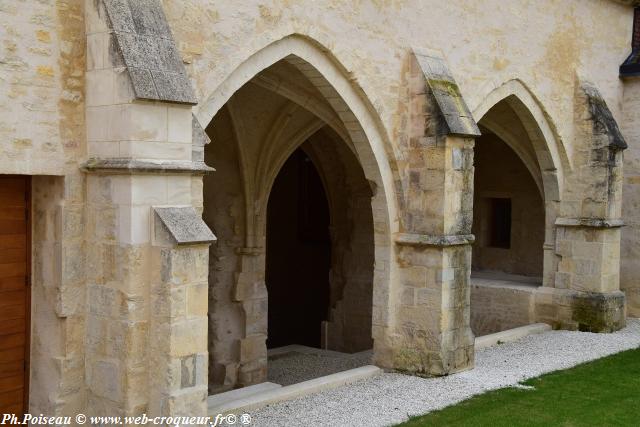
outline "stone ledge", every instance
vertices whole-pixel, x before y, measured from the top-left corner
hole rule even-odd
[[[617,228],[625,226],[623,219],[590,218],[557,218],[554,224],[558,226],[571,227],[601,228]]]
[[[234,402],[243,400],[260,393],[263,393],[281,388],[283,387],[279,384],[268,382],[261,383],[236,389],[229,391],[208,396],[207,403],[209,408],[217,409],[222,408],[229,404],[233,405]]]
[[[501,343],[513,342],[530,335],[543,333],[552,330],[551,325],[544,323],[536,323],[499,332],[478,337],[475,338],[475,348],[476,350],[489,347]]]
[[[116,174],[181,174],[204,175],[215,171],[215,169],[207,165],[203,162],[194,162],[186,160],[182,161],[174,160],[136,159],[117,158],[103,159],[91,158],[81,165],[82,170],[89,173]]]
[[[443,247],[450,246],[471,245],[475,240],[475,236],[472,234],[456,235],[432,235],[422,234],[398,233],[395,237],[395,243],[399,245],[412,246],[426,246]]]

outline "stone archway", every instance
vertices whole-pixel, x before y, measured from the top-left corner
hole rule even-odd
[[[474,199],[474,234],[476,238],[474,245],[472,268],[471,312],[472,328],[478,336],[535,322],[535,301],[539,285],[554,287],[557,258],[555,254],[556,219],[559,215],[562,180],[567,167],[566,158],[538,104],[526,88],[518,80],[512,80],[492,92],[476,110],[483,135],[476,142],[476,153]]]
[[[560,202],[563,192],[565,176],[571,172],[571,165],[563,145],[558,136],[552,123],[535,97],[521,81],[516,79],[508,81],[490,92],[472,113],[482,125],[496,135],[514,151],[526,167],[534,180],[543,198],[545,222],[543,285],[553,287],[557,262],[554,252],[555,244],[555,222],[560,213]],[[507,108],[512,115],[505,121],[487,114],[497,106]],[[516,123],[521,129],[521,135],[515,135],[509,125],[509,121]]]
[[[391,276],[394,268],[390,254],[396,198],[391,167],[394,161],[387,156],[388,145],[370,108],[335,63],[313,43],[296,35],[274,43],[246,60],[202,106],[198,116],[214,142],[205,160],[219,170],[210,180],[229,179],[223,185],[209,184],[206,177],[204,192],[205,219],[218,235],[218,245],[212,249],[210,260],[210,390],[214,392],[263,381],[266,375],[266,333],[265,238],[267,203],[272,184],[282,165],[294,150],[323,128],[342,141],[362,171],[362,179],[369,190],[372,252],[375,263],[370,265],[372,295],[369,311],[371,334],[383,338],[389,321]],[[227,150],[215,150],[221,144],[227,144]],[[206,206],[215,206],[216,215]]]

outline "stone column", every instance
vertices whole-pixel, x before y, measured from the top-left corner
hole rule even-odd
[[[474,337],[470,327],[470,290],[471,244],[475,238],[471,235],[473,191],[473,138],[480,133],[444,60],[437,53],[427,52],[414,54],[410,76],[410,127],[405,153],[407,164],[402,222],[403,232],[396,236],[396,254],[399,267],[396,279],[395,333],[390,347],[392,368],[422,374],[443,375],[474,367]]]
[[[263,247],[243,247],[238,252],[240,259],[240,271],[236,274],[233,292],[233,300],[241,303],[244,316],[244,323],[242,333],[242,337],[239,341],[239,355],[238,386],[245,386],[264,382],[267,378],[267,351],[266,347],[267,329],[268,295],[265,280],[265,253]]]
[[[190,416],[206,414],[206,401],[208,394],[208,342],[207,338],[208,312],[208,270],[209,242],[215,238],[206,227],[193,208],[175,207],[154,208],[154,235],[151,251],[151,270],[149,332],[148,357],[149,365],[149,413],[167,416]]]
[[[396,236],[397,254],[401,280],[401,293],[397,315],[401,322],[401,329],[405,335],[403,345],[396,357],[395,367],[414,372],[442,375],[474,367],[474,337],[470,328],[470,285],[471,245],[474,239],[470,233],[472,210],[471,191],[473,179],[473,140],[448,136],[443,139],[443,144],[427,148],[427,167],[421,180],[426,204],[429,213],[420,227],[423,233],[403,233]]]

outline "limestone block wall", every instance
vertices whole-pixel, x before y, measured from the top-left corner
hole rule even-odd
[[[209,296],[209,381],[212,393],[234,387],[238,380],[239,356],[237,341],[242,335],[242,310],[240,304],[233,300],[233,284],[237,275],[240,254],[235,249],[243,246],[243,237],[245,230],[245,209],[241,185],[242,179],[238,170],[239,161],[230,127],[223,125],[228,113],[224,110],[221,115],[214,120],[209,131],[213,141],[205,150],[205,162],[216,167],[216,173],[204,178],[203,199],[204,205],[203,218],[218,237],[218,241],[211,246],[209,260],[209,281],[211,289]]]
[[[401,265],[402,295],[398,307],[398,319],[402,333],[391,348],[394,366],[404,371],[429,373],[438,375],[463,370],[473,366],[474,361],[473,344],[473,335],[470,328],[470,303],[469,282],[470,248],[466,245],[455,246],[442,248],[432,244],[424,245],[403,244],[397,255]]]
[[[0,52],[1,63],[0,70],[0,137],[3,142],[0,158],[0,170],[4,173],[43,175],[59,175],[78,172],[73,166],[82,152],[84,141],[84,100],[85,80],[84,75],[85,53],[83,0],[67,0],[52,2],[29,0],[22,2],[4,2],[0,8],[1,45]]]
[[[624,154],[624,178],[622,216],[626,225],[623,229],[621,235],[621,268],[620,287],[625,293],[627,304],[628,316],[640,317],[640,244],[640,194],[640,129],[640,81],[636,78],[630,78],[624,81],[623,114],[621,128],[629,147]]]
[[[165,233],[156,220],[155,232],[158,238],[152,250],[152,268],[155,273],[150,286],[152,308],[149,325],[149,341],[147,349],[140,349],[141,353],[148,355],[149,367],[148,381],[143,376],[139,385],[141,394],[149,393],[149,404],[146,410],[150,413],[172,416],[194,416],[191,414],[206,414],[206,401],[208,394],[208,349],[207,345],[208,279],[208,262],[209,250],[208,245],[193,245],[182,247],[176,247],[167,235],[163,238],[157,235]],[[134,375],[128,375],[127,380],[135,379]]]
[[[23,2],[4,2],[0,6],[0,170],[2,174],[32,174],[32,249],[30,391],[29,412],[57,415],[75,413],[84,407],[84,312],[85,308],[84,269],[84,179],[77,166],[84,149],[85,131],[84,117],[85,65],[84,16],[82,0],[46,2],[28,0]]]
[[[149,371],[148,359],[152,354],[150,348],[150,317],[155,311],[155,304],[149,300],[152,272],[158,270],[153,267],[152,235],[153,205],[187,205],[191,203],[191,175],[128,175],[89,175],[87,182],[88,199],[87,208],[87,229],[92,241],[85,261],[93,267],[88,272],[87,295],[86,360],[88,408],[94,413],[105,414],[141,413],[157,407],[151,407],[149,381],[159,376]],[[193,266],[202,268],[205,258],[191,259]],[[162,331],[165,339],[172,339],[171,331]],[[176,290],[176,298],[183,297],[183,290]],[[167,268],[172,267],[169,259]]]
[[[450,2],[413,0],[400,3],[329,3],[321,1],[299,1],[294,4],[275,1],[264,4],[255,0],[232,6],[227,2],[218,0],[189,0],[181,2],[164,1],[167,16],[202,103],[198,111],[207,111],[213,92],[242,62],[261,49],[290,34],[300,34],[327,48],[352,76],[371,102],[391,140],[399,142],[403,129],[402,116],[405,106],[399,84],[411,47],[440,49],[445,53],[463,94],[472,111],[496,88],[513,79],[518,79],[531,90],[550,117],[567,152],[572,152],[572,104],[575,70],[583,71],[602,91],[614,110],[622,85],[616,78],[618,65],[628,54],[631,36],[633,8],[610,1],[588,2],[570,0],[566,2],[484,1],[480,4],[471,4],[463,0]],[[509,33],[508,39],[489,36],[493,30]],[[607,48],[592,42],[593,37],[606,44]],[[216,21],[221,25],[208,25]]]
[[[32,235],[32,264],[31,303],[30,394],[29,407],[32,412],[61,415],[81,411],[86,406],[84,361],[85,357],[85,281],[86,262],[83,224],[85,216],[82,190],[83,180],[76,176],[60,177],[41,176],[33,178],[32,211],[33,226]]]
[[[411,58],[406,77],[408,81],[405,91],[408,106],[406,126],[402,152],[407,161],[401,175],[406,191],[400,195],[402,210],[401,224],[403,233],[396,235],[396,261],[398,265],[398,286],[394,289],[398,294],[394,315],[396,328],[386,351],[377,351],[375,357],[381,364],[413,372],[444,374],[471,368],[474,362],[473,341],[469,316],[469,280],[471,264],[471,241],[473,166],[473,137],[479,133],[446,63],[438,53],[417,53]],[[392,358],[390,364],[384,357]]]
[[[471,327],[475,337],[485,335],[534,323],[535,313],[535,287],[514,284],[506,285],[490,283],[490,279],[479,282],[477,279],[471,278]]]

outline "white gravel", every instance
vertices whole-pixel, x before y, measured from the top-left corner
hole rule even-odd
[[[251,413],[252,427],[259,426],[381,426],[392,425],[406,420],[408,416],[421,414],[453,404],[485,391],[516,385],[521,381],[549,372],[574,366],[581,363],[640,346],[640,319],[629,319],[627,328],[612,334],[599,334],[563,331],[553,331],[527,337],[519,341],[476,351],[476,367],[472,370],[444,377],[428,379],[399,374],[389,373],[346,386],[294,400],[272,405]]]
[[[316,353],[302,353],[294,351],[289,352],[275,356],[269,356],[268,363],[268,381],[285,386],[355,368],[367,365],[371,363],[372,352],[368,351],[354,354],[353,355],[341,353],[318,350]]]

